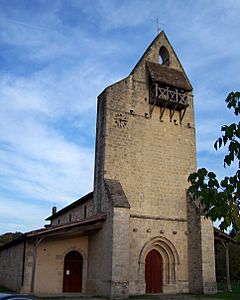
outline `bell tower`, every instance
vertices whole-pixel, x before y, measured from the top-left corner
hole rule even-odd
[[[188,175],[195,170],[196,166],[194,119],[192,87],[177,57],[164,32],[161,32],[150,45],[128,77],[106,88],[99,97],[98,106],[98,117],[95,174],[95,191],[99,190],[95,200],[95,207],[100,210],[104,209],[103,197],[100,197],[102,184],[105,178],[118,180],[121,184],[130,204],[132,213],[145,214],[168,217],[186,217],[186,190],[188,186],[187,179]]]
[[[148,278],[148,274],[156,271],[151,271],[151,260],[154,254],[159,263],[159,269],[156,276],[157,290],[166,293],[173,293],[195,291],[210,292],[215,290],[213,231],[211,223],[207,220],[203,220],[198,212],[187,199],[186,193],[188,186],[187,177],[196,170],[196,159],[194,117],[192,86],[174,50],[163,31],[153,41],[135,66],[129,76],[106,88],[98,97],[97,127],[94,186],[94,208],[96,212],[107,211],[111,220],[108,226],[113,226],[112,235],[102,235],[101,242],[109,245],[112,254],[109,266],[112,275],[109,290],[111,295],[141,294],[147,291],[155,292]],[[194,230],[198,230],[199,235],[198,241],[194,236]],[[198,254],[199,260],[191,259]],[[110,189],[114,196],[109,196]]]

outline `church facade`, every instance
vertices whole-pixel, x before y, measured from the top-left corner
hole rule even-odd
[[[46,228],[26,233],[18,239],[5,245],[0,248],[0,283],[18,291],[37,294],[80,293],[105,296],[113,298],[125,298],[133,294],[158,293],[214,293],[216,289],[213,227],[211,221],[203,217],[198,207],[187,196],[189,174],[196,170],[196,152],[192,87],[182,66],[164,32],[161,32],[150,45],[132,71],[129,76],[106,88],[98,97],[95,158],[94,185],[93,191],[59,211],[53,210],[52,215],[46,219],[51,223]]]

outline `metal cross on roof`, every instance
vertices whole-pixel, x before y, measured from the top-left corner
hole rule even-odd
[[[160,23],[158,17],[158,15],[156,18],[152,19],[156,24],[157,34],[161,31],[161,29],[160,25],[164,26],[165,24],[164,23]]]

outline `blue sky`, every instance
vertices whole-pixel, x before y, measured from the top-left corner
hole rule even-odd
[[[96,97],[106,86],[128,75],[156,34],[156,25],[153,20],[158,16],[161,27],[166,33],[186,71],[194,88],[198,167],[204,166],[215,171],[221,178],[227,171],[222,168],[223,151],[216,152],[212,145],[219,135],[221,125],[233,121],[232,113],[225,108],[224,100],[229,92],[239,90],[240,74],[240,40],[239,36],[240,20],[240,1],[224,0],[201,1],[135,0],[122,1],[106,0],[99,1],[61,0],[0,0],[0,233],[11,231],[26,231],[43,226],[43,221],[50,213],[52,205],[56,205],[59,209],[92,190],[94,157]]]

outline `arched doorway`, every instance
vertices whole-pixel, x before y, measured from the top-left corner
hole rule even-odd
[[[162,291],[162,258],[159,252],[154,249],[147,254],[145,262],[145,273],[146,289],[146,293],[161,293]]]
[[[83,263],[83,259],[80,253],[76,251],[69,251],[71,252],[67,253],[64,259],[64,265],[63,286],[63,292],[81,292],[82,288],[82,275]]]

